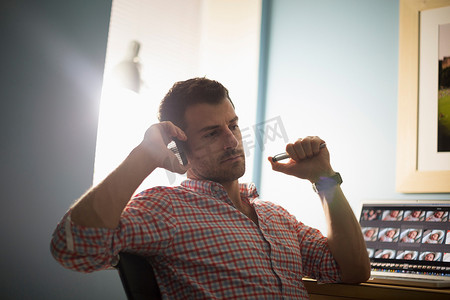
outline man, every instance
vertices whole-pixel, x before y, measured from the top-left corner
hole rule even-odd
[[[108,268],[121,250],[148,256],[152,264],[163,299],[208,299],[235,298],[258,299],[307,299],[308,295],[302,282],[302,277],[309,276],[324,282],[361,282],[368,279],[370,268],[365,245],[359,225],[340,187],[330,163],[328,149],[319,147],[324,141],[317,137],[308,137],[287,145],[286,150],[291,158],[287,163],[273,162],[269,159],[274,170],[308,180],[316,185],[329,225],[328,239],[323,237],[319,232],[296,221],[294,217],[277,205],[259,200],[254,185],[239,184],[238,179],[245,173],[245,159],[238,119],[227,91],[220,83],[203,78],[195,78],[175,84],[162,101],[159,116],[161,122],[150,127],[143,140],[130,154],[119,167],[102,182],[79,199],[63,218],[55,231],[51,246],[53,255],[64,266],[78,271],[89,272]],[[156,187],[143,192],[132,198],[134,192],[145,178],[158,167],[179,173],[187,172],[188,180],[177,187]],[[180,165],[166,144],[176,138],[183,144],[187,155],[188,165]],[[301,201],[300,195],[292,195],[292,201]]]

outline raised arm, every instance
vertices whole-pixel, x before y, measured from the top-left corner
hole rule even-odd
[[[99,184],[91,189],[76,202],[72,208],[71,219],[76,224],[88,227],[107,228],[116,228],[119,223],[120,215],[133,194],[146,177],[154,170],[159,167],[181,174],[187,172],[188,166],[184,166],[178,163],[176,156],[166,147],[173,137],[185,142],[186,136],[182,130],[174,125],[170,122],[161,122],[150,127],[146,132],[143,140],[116,169]]]
[[[269,157],[273,170],[308,180],[318,187],[318,194],[322,203],[326,217],[328,228],[328,245],[341,271],[342,281],[348,283],[364,282],[370,277],[370,264],[363,236],[358,222],[338,183],[329,178],[336,174],[331,166],[327,148],[320,148],[320,144],[325,142],[317,137],[308,137],[306,138],[297,140],[294,144],[287,144],[286,151],[291,158],[287,163],[273,162],[270,156]]]

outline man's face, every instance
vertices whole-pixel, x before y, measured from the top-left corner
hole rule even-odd
[[[213,105],[202,103],[188,107],[185,113],[186,128],[185,132],[188,138],[187,143],[187,155],[191,167],[188,171],[188,177],[194,179],[206,179],[221,183],[231,182],[241,177],[245,172],[245,157],[242,142],[241,132],[238,126],[238,118],[233,107],[228,99],[225,99],[218,104]]]

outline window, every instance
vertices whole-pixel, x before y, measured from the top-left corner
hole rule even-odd
[[[157,114],[159,103],[174,82],[190,78],[203,76],[220,81],[228,88],[238,115],[245,115],[240,125],[241,129],[252,128],[256,117],[257,82],[261,5],[261,0],[244,1],[236,0],[177,0],[161,1],[118,0],[113,1],[105,67],[105,75],[100,110],[94,177],[94,183],[98,183],[117,166],[140,141],[146,129],[152,124],[157,122]],[[112,70],[124,57],[132,40],[138,40],[141,45],[139,56],[142,68],[141,73],[143,85],[139,94],[119,87],[112,83]],[[139,189],[151,186],[179,184],[186,177],[161,170],[155,170]],[[252,177],[253,161],[253,149],[247,149],[247,171],[243,181],[250,181]],[[247,139],[254,139],[251,130],[247,130]]]

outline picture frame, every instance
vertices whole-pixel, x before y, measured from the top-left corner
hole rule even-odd
[[[399,0],[399,68],[398,91],[397,155],[396,178],[396,191],[403,193],[450,193],[450,170],[426,171],[418,170],[418,133],[419,97],[418,93],[419,87],[419,22],[420,12],[424,10],[439,8],[450,6],[450,0]]]

